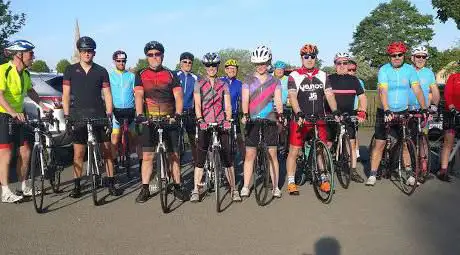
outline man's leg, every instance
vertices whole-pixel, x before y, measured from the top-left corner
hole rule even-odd
[[[438,178],[443,181],[450,181],[450,177],[448,175],[447,170],[449,162],[449,157],[452,151],[455,135],[454,130],[450,129],[444,132],[444,140],[443,147],[441,153],[441,167],[438,174]]]
[[[244,182],[243,187],[241,191],[241,196],[244,197],[248,197],[249,195],[249,186],[252,178],[254,162],[256,155],[256,148],[254,147],[246,147],[245,151],[246,151],[245,159],[243,168],[244,174]]]
[[[355,130],[354,127],[347,132],[351,132],[353,133],[350,133],[351,155],[351,179],[356,182],[361,183],[365,182],[364,181],[363,177],[358,173],[356,169],[357,165],[357,152],[359,152],[359,148],[356,147],[357,142]]]
[[[25,142],[19,147],[18,154],[17,167],[16,167],[18,179],[21,184],[21,189],[23,193],[24,196],[32,196],[32,190],[30,186],[28,186],[26,181],[27,179],[28,171],[30,160],[30,155],[31,155],[29,143]],[[40,191],[39,191],[35,194],[39,194]]]
[[[71,197],[75,198],[79,198],[81,195],[81,188],[80,183],[82,175],[84,159],[86,150],[86,145],[84,144],[80,144],[74,143],[73,146],[74,150],[73,165],[74,187],[74,188],[69,195]]]
[[[279,180],[279,164],[277,152],[277,148],[278,147],[274,146],[273,147],[269,147],[268,151],[269,153],[270,170],[271,178],[273,185],[273,195],[278,198],[281,197],[281,191],[280,191],[278,186]]]
[[[2,188],[2,202],[7,203],[12,203],[20,201],[24,198],[23,197],[17,195],[10,190],[8,184],[9,166],[11,159],[11,144],[0,144],[0,181]]]

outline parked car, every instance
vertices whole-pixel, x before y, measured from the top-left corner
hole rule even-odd
[[[66,133],[64,115],[62,103],[62,85],[63,77],[61,74],[49,73],[37,73],[31,72],[32,85],[35,90],[45,105],[53,110],[53,115],[59,122],[59,131],[56,127],[51,127],[50,130],[53,135],[55,141],[60,145],[70,145],[72,141],[70,135]],[[24,108],[25,112],[29,118],[36,118],[38,113],[36,109],[40,109],[40,115],[43,116],[43,110],[33,101],[28,96],[24,100]]]

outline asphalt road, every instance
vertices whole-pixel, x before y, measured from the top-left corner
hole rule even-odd
[[[393,184],[387,180],[382,181],[372,188],[353,183],[347,191],[338,187],[331,204],[325,205],[317,200],[310,185],[302,186],[300,197],[290,197],[287,193],[267,206],[259,208],[253,196],[238,204],[232,204],[222,213],[216,214],[214,197],[207,197],[201,204],[175,203],[176,210],[168,214],[163,214],[157,196],[142,205],[134,203],[139,187],[138,178],[130,182],[124,177],[120,177],[120,183],[125,189],[124,196],[114,200],[109,196],[105,204],[95,208],[89,193],[77,201],[68,197],[68,193],[72,187],[70,170],[64,173],[64,193],[50,194],[44,198],[49,211],[40,215],[35,212],[31,201],[15,205],[0,204],[0,254],[213,254],[287,254],[291,255],[384,254],[449,254],[460,255],[460,181],[456,179],[448,185],[433,179],[423,185],[410,197],[406,196]],[[370,139],[369,132],[362,131],[360,136],[364,146]],[[185,178],[191,180],[190,167],[184,169]],[[108,193],[104,189],[100,195]]]

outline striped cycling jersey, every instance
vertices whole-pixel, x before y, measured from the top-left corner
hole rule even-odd
[[[267,79],[263,84],[256,76],[249,76],[244,80],[243,85],[243,89],[249,90],[249,114],[252,119],[259,118],[268,119],[276,121],[276,114],[274,102],[274,96],[276,90],[281,90],[281,86],[280,81],[276,78],[270,75],[269,74]]]
[[[201,113],[203,118],[206,123],[222,123],[225,119],[225,115],[224,96],[229,94],[228,83],[220,79],[214,79],[214,87],[208,78],[199,78],[195,84],[194,93],[200,96],[201,100]]]

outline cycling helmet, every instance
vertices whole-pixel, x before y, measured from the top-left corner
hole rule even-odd
[[[225,62],[225,67],[232,66],[238,67],[238,62],[234,59],[230,59]]]
[[[8,44],[8,45],[5,50],[15,52],[30,51],[34,49],[35,47],[31,42],[24,40],[17,40]]]
[[[307,54],[311,54],[318,55],[319,51],[316,45],[312,44],[305,44],[300,50],[300,55],[302,56]]]
[[[114,59],[112,60],[120,59],[124,59],[126,60],[127,58],[127,54],[123,51],[121,50],[116,51],[114,52],[112,58]]]
[[[213,52],[211,53],[206,53],[203,57],[202,62],[205,66],[215,64],[220,64],[220,58],[218,54]]]
[[[334,62],[335,62],[339,59],[343,58],[348,60],[350,59],[350,55],[348,53],[344,52],[340,52],[336,54],[334,58]]]
[[[181,54],[180,57],[180,61],[185,60],[183,59],[187,59],[189,60],[194,61],[194,55],[192,53],[188,52],[185,52]]]
[[[282,61],[279,61],[279,60],[275,62],[274,67],[276,69],[284,69],[286,68],[286,64]]]
[[[77,40],[76,46],[78,50],[92,50],[96,49],[96,43],[92,38],[85,36],[83,36]]]
[[[148,54],[146,53],[150,50],[157,50],[161,52],[163,55],[164,51],[164,48],[162,44],[156,41],[151,41],[147,43],[144,48],[144,54]]]
[[[259,46],[252,52],[251,61],[253,63],[264,63],[268,62],[272,59],[272,55],[271,51],[268,47],[264,46]]]
[[[425,46],[419,45],[421,46],[416,47],[413,49],[412,50],[412,55],[417,55],[422,54],[428,56],[429,56],[429,54],[428,50]]]
[[[392,43],[388,45],[387,49],[387,53],[390,54],[392,54],[398,52],[405,53],[407,52],[407,48],[405,44],[403,42],[397,41],[399,42],[392,42]]]

